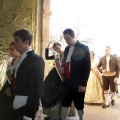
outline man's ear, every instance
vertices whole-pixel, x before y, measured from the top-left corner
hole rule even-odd
[[[27,40],[23,43],[25,43],[25,45],[29,45],[29,40]]]

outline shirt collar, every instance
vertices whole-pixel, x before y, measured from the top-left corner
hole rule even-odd
[[[20,58],[21,58],[26,55],[28,55],[26,54],[30,51],[32,51],[32,49],[30,49],[28,50],[22,54]]]

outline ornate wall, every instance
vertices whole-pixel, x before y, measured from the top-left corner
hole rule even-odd
[[[38,31],[38,6],[38,0],[0,0],[0,85],[2,80],[3,82],[4,77],[5,69],[6,71],[6,66],[9,54],[8,56],[8,53],[9,43],[13,41],[13,36],[12,36],[15,30],[21,28],[25,28],[31,31],[33,35],[34,40],[32,46],[32,47],[37,53],[38,47],[37,49]]]
[[[49,24],[51,12],[49,11],[50,9],[50,0],[0,0],[0,74],[0,86],[2,80],[3,82],[5,70],[9,54],[8,52],[9,44],[9,43],[13,41],[13,37],[12,36],[14,32],[16,29],[25,28],[29,30],[30,30],[33,35],[34,41],[33,39],[32,47],[35,51],[37,53],[43,57],[44,58],[45,58],[44,55],[45,49],[49,41]],[[47,67],[45,67],[45,77],[47,74]],[[46,66],[48,66],[48,62],[46,60]]]
[[[38,4],[38,0],[0,0],[0,17],[1,15],[0,20],[0,36],[1,40],[6,41],[9,43],[9,42],[13,41],[12,35],[16,29],[22,28],[26,28],[32,32],[34,37],[33,48],[34,49],[36,49],[36,45],[34,44],[36,44],[37,32],[37,20],[38,14],[37,16],[38,11],[36,10],[38,10],[37,6],[38,8],[37,2]]]

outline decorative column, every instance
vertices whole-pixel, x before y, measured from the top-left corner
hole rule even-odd
[[[41,54],[45,61],[45,77],[48,73],[48,61],[45,60],[45,49],[47,46],[49,42],[49,31],[50,21],[50,17],[52,13],[50,10],[50,4],[51,0],[43,0],[42,16],[42,41],[41,46],[42,44],[41,48],[42,50]]]

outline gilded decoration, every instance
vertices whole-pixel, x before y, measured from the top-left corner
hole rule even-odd
[[[33,39],[34,39],[32,46],[32,47],[36,52],[37,48],[37,46],[36,46],[38,37],[37,39],[38,33],[37,29],[38,25],[37,27],[38,9],[38,0],[0,0],[0,87],[2,84],[4,79],[4,75],[6,70],[6,65],[9,58],[9,43],[13,41],[13,39],[12,35],[16,29],[25,28],[29,30],[30,30],[33,35]]]

